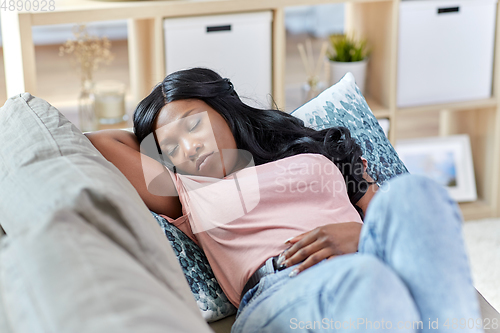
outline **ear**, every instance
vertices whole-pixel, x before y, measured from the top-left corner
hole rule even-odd
[[[364,171],[365,173],[368,165],[368,164],[366,159],[362,157],[361,158],[363,165]]]

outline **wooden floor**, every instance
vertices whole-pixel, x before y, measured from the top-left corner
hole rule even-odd
[[[36,46],[35,54],[38,83],[38,90],[35,95],[45,99],[59,109],[72,121],[77,121],[76,104],[79,90],[80,82],[76,67],[71,61],[71,57],[67,55],[63,57],[59,57],[59,45]],[[323,39],[314,38],[304,34],[298,35],[287,35],[286,79],[286,106],[285,111],[290,112],[303,103],[301,95],[301,87],[306,80],[306,74],[297,47],[297,43],[304,43],[307,38],[311,39],[316,55],[319,51]],[[433,112],[428,114],[406,115],[399,119],[398,128],[396,129],[398,138],[408,138],[438,135],[438,114]],[[115,55],[114,61],[109,65],[103,65],[95,72],[95,81],[110,79],[120,80],[129,86],[128,56],[127,41],[112,41],[112,51]],[[5,88],[4,69],[3,65],[0,68],[0,106],[4,103],[7,97]],[[135,107],[129,100],[127,104],[127,112],[131,115]],[[3,64],[3,53],[0,47],[0,62]],[[326,80],[325,74],[320,79]]]

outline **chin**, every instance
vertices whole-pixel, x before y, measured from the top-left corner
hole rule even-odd
[[[200,170],[199,173],[200,175],[214,178],[218,178],[222,179],[225,175],[224,176],[224,171],[222,167],[222,161],[219,154],[215,153],[217,154],[210,165],[204,170]],[[230,170],[226,168],[226,171],[229,172]]]
[[[201,176],[211,177],[214,178],[218,178],[222,179],[224,176],[223,170],[220,164],[209,170],[205,170],[201,172],[200,173]]]

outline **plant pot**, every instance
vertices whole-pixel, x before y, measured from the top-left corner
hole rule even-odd
[[[329,61],[331,74],[330,79],[330,84],[332,85],[338,82],[346,73],[351,72],[355,78],[356,83],[360,90],[363,95],[365,92],[365,82],[366,74],[368,59],[364,59],[366,60],[355,62],[341,62]]]

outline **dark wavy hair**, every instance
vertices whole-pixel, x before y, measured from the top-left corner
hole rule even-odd
[[[210,69],[202,68],[193,68],[172,73],[153,89],[151,93],[138,104],[134,114],[134,132],[140,142],[154,131],[155,120],[163,107],[168,103],[178,100],[189,99],[198,99],[203,101],[220,114],[226,121],[234,137],[238,149],[246,150],[252,154],[255,165],[259,165],[302,153],[313,153],[322,154],[333,162],[339,168],[343,175],[347,186],[347,191],[351,201],[354,205],[366,191],[369,184],[363,177],[364,170],[361,158],[362,152],[355,139],[351,137],[349,129],[342,127],[334,127],[317,131],[305,126],[303,121],[282,111],[271,109],[258,109],[245,104],[240,99],[231,82]]]

